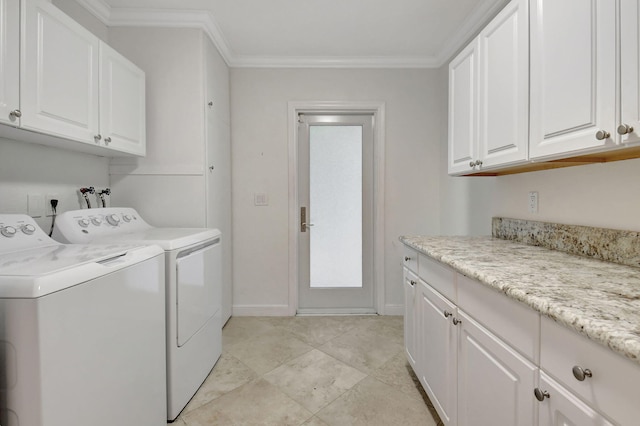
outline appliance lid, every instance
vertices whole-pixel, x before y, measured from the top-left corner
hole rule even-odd
[[[107,236],[94,241],[101,243],[114,242],[136,244],[154,244],[159,246],[166,251],[170,251],[180,249],[204,242],[211,239],[220,238],[221,234],[219,230],[207,228],[151,228],[146,230],[111,236]]]
[[[163,254],[163,250],[157,246],[145,246],[126,244],[121,244],[103,245],[68,245],[62,244],[32,249],[21,250],[0,255],[0,298],[35,298],[74,286]]]

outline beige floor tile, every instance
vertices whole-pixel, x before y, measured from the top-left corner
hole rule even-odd
[[[360,426],[378,426],[399,425],[408,426],[412,425],[435,426],[436,423],[424,403],[416,399],[407,397],[390,386],[371,377],[368,377],[348,391],[316,415],[329,426],[341,426],[345,425]]]
[[[319,417],[314,416],[301,425],[302,426],[328,426],[327,424],[318,418]]]
[[[368,374],[373,372],[387,362],[394,356],[403,350],[402,337],[398,338],[397,331],[393,331],[393,328],[380,325],[369,325],[362,327],[356,327],[349,331],[319,347],[324,352]]]
[[[228,348],[228,352],[249,367],[261,375],[270,371],[284,363],[313,349],[312,347],[294,337],[294,335],[284,330],[274,328],[269,331],[265,332],[250,339],[246,339],[238,342],[232,345]]]
[[[297,426],[311,418],[312,414],[287,396],[274,386],[263,379],[257,379],[186,414],[183,419],[188,426],[215,426],[219,425],[230,426],[240,425],[245,426],[259,425],[264,426]]]
[[[231,317],[222,331],[223,345],[223,351],[227,350],[235,344],[261,335],[266,332],[273,331],[275,327],[263,321],[258,317]]]
[[[371,373],[372,376],[402,392],[406,395],[423,401],[426,397],[419,381],[408,362],[403,350],[382,366]]]
[[[329,317],[295,317],[290,321],[283,325],[288,331],[295,334],[297,338],[312,346],[317,347],[337,337],[354,328],[360,321],[360,317],[355,318],[346,316],[338,317]]]
[[[210,374],[197,392],[182,412],[186,413],[207,403],[257,378],[258,374],[229,353],[223,353]]]
[[[290,397],[314,414],[366,377],[365,374],[316,349],[286,363],[265,375],[264,378],[272,384],[276,386]]]

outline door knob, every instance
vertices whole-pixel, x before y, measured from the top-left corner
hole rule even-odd
[[[315,225],[312,223],[307,223],[303,222],[302,225],[302,226],[307,227],[311,227]]]
[[[608,138],[610,138],[610,133],[604,130],[599,130],[596,134],[596,139],[599,140],[604,140]]]
[[[626,124],[622,124],[617,127],[617,133],[621,135],[623,135],[631,133],[634,131],[634,128]]]

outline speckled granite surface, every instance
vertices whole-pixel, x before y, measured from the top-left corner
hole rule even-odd
[[[492,221],[492,235],[497,238],[515,241],[530,245],[534,245],[601,260],[632,266],[640,266],[640,232],[609,229],[516,219],[495,217]]]
[[[633,267],[577,256],[548,249],[490,237],[400,237],[403,243],[504,294],[511,298],[526,304],[541,313],[597,342],[602,344],[640,364],[640,268]]]

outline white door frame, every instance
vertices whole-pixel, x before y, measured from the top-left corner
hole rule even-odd
[[[289,218],[288,222],[289,240],[289,315],[296,315],[298,304],[298,241],[299,222],[298,217],[299,206],[298,193],[298,150],[297,146],[298,134],[298,113],[370,113],[374,115],[374,175],[373,179],[374,201],[373,229],[374,251],[373,255],[374,261],[373,274],[374,306],[379,314],[384,315],[385,297],[384,252],[384,191],[385,141],[385,103],[377,101],[332,102],[322,101],[289,101],[288,106],[288,148],[289,160],[288,164]]]

